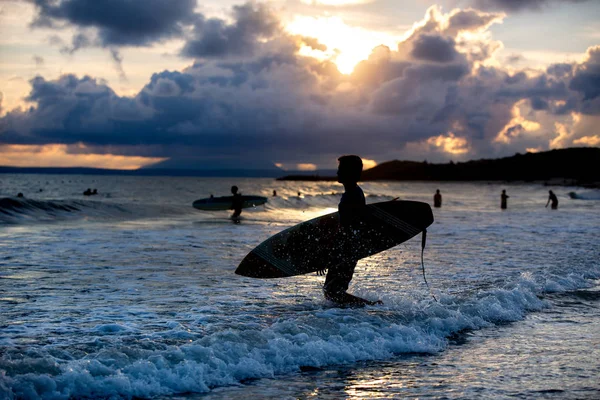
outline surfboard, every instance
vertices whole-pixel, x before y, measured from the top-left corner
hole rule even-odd
[[[243,276],[257,278],[276,278],[294,276],[318,271],[337,265],[345,259],[358,260],[380,252],[402,243],[417,235],[434,222],[432,209],[427,203],[411,201],[388,201],[367,205],[364,211],[349,228],[341,228],[338,211],[299,224],[285,230],[267,239],[249,253],[238,266],[235,273]]]
[[[233,200],[233,196],[224,196],[222,197],[217,197],[201,199],[194,201],[192,205],[194,208],[205,211],[214,211],[227,210],[231,209],[231,207]],[[267,198],[259,196],[242,196],[242,208],[248,208],[253,207],[267,203]]]

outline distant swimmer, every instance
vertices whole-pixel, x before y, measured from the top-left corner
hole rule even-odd
[[[97,195],[98,193],[97,189],[95,188],[94,188],[91,194],[93,195]]]
[[[92,195],[93,193],[91,189],[92,188],[90,188],[86,189],[83,193],[83,195],[88,196]]]
[[[439,189],[437,189],[435,194],[434,195],[434,207],[439,208],[442,206],[442,196]]]
[[[24,197],[23,193],[19,192],[17,195],[18,198],[23,198]]]
[[[506,193],[506,190],[502,190],[501,199],[501,209],[507,209],[507,200],[510,196],[509,197]]]
[[[276,190],[273,190],[273,194],[272,195],[273,197],[277,197],[277,193]]]
[[[357,183],[360,179],[363,166],[361,158],[355,155],[348,155],[338,158],[339,164],[337,173],[338,181],[344,185],[345,191],[338,206],[340,221],[340,228],[339,235],[349,237],[353,235],[355,221],[366,209],[366,203],[363,191]],[[356,246],[356,242],[348,241],[342,247],[340,263],[328,269],[324,287],[324,294],[325,298],[338,304],[362,306],[367,305],[384,304],[380,301],[371,301],[346,293],[358,261],[350,256],[352,246]]]
[[[548,206],[551,201],[551,209],[555,209],[554,210],[558,208],[558,200],[556,196],[551,189],[550,191],[549,189],[549,197],[547,203],[545,207],[549,207]]]
[[[241,193],[238,193],[238,187],[234,185],[234,186],[231,187],[231,192],[233,195],[233,199],[231,208],[232,210],[233,208],[234,212],[231,217],[231,218],[234,222],[238,223],[240,222],[239,218],[242,211],[243,203],[243,201]]]

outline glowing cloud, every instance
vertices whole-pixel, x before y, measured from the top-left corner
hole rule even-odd
[[[577,144],[591,146],[596,146],[600,145],[600,135],[594,135],[592,136],[585,136],[573,141],[574,144]]]
[[[286,28],[290,33],[318,38],[319,42],[328,47],[326,52],[315,50],[308,46],[303,47],[300,52],[301,55],[313,57],[320,59],[331,59],[337,66],[339,71],[344,74],[350,74],[359,62],[368,58],[374,48],[382,44],[394,48],[398,38],[386,33],[369,31],[365,29],[346,25],[340,17],[319,17],[297,16]]]
[[[502,131],[498,134],[494,140],[495,142],[508,144],[515,138],[519,136],[524,132],[530,132],[539,130],[541,126],[538,122],[526,120],[521,114],[520,108],[526,104],[526,100],[521,100],[514,105],[512,109],[512,114],[513,118],[505,126]]]
[[[4,145],[0,146],[0,165],[20,167],[85,167],[111,169],[134,170],[138,169],[142,167],[166,160],[166,158],[112,155],[113,154],[82,154],[81,151],[85,151],[85,146],[80,144],[76,146],[77,153],[72,153],[68,151],[73,148],[63,144],[50,144],[48,145]]]
[[[275,166],[286,171],[290,170],[303,171],[316,171],[318,167],[317,166],[316,164],[308,163],[287,164],[281,163],[275,163]]]
[[[456,137],[451,131],[446,135],[440,135],[436,137],[432,137],[427,140],[427,142],[430,146],[434,146],[442,150],[447,153],[458,155],[465,154],[469,152],[469,144],[467,139],[460,137]]]

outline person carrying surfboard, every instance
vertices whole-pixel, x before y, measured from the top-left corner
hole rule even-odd
[[[338,206],[340,221],[340,229],[338,234],[352,238],[353,227],[354,223],[366,209],[366,203],[363,191],[358,185],[363,167],[362,159],[355,155],[345,155],[338,159],[339,164],[337,173],[338,181],[344,185],[344,192]],[[360,306],[382,304],[382,301],[371,301],[346,293],[358,261],[352,258],[350,248],[357,244],[350,240],[345,240],[341,248],[341,258],[340,263],[328,269],[324,287],[324,295],[327,300],[340,304]]]

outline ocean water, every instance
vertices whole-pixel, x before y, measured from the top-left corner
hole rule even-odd
[[[560,201],[558,211],[545,208],[548,187],[536,184],[382,182],[361,184],[370,203],[396,198],[429,202],[438,187],[445,198],[442,209],[434,209],[435,223],[429,228],[425,262],[431,293],[421,275],[419,237],[359,262],[349,291],[369,299],[382,299],[385,305],[361,308],[340,308],[322,299],[323,277],[312,275],[262,281],[235,275],[234,270],[247,253],[270,236],[297,223],[336,210],[343,188],[334,182],[278,182],[271,179],[190,178],[1,174],[0,180],[0,399],[141,398],[175,399],[284,398],[354,399],[377,398],[536,398],[587,399],[600,398],[600,199],[596,191],[570,187],[552,187]],[[245,194],[270,196],[274,189],[279,193],[265,205],[243,211],[241,224],[230,223],[229,212],[201,212],[190,207],[195,199],[228,194],[233,183]],[[501,189],[510,195],[508,210],[499,210]],[[98,196],[81,196],[86,188],[98,188]],[[25,199],[13,197],[21,191]]]

